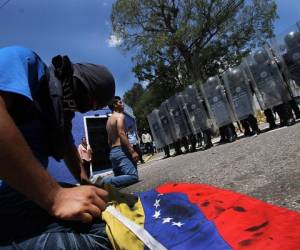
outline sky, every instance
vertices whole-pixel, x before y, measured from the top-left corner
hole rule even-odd
[[[137,82],[131,70],[133,65],[131,61],[131,54],[126,54],[116,47],[121,41],[111,35],[111,27],[110,20],[111,8],[115,0],[5,0],[0,0],[0,47],[15,45],[21,45],[32,49],[37,52],[44,61],[49,65],[52,57],[58,54],[68,55],[73,62],[88,62],[105,65],[113,74],[115,78],[117,87],[116,94],[121,96],[132,87],[133,83]],[[275,33],[280,34],[300,19],[300,0],[276,0],[279,18],[275,23]]]

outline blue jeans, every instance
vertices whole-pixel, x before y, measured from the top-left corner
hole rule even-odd
[[[118,187],[124,187],[135,183],[138,182],[138,173],[136,164],[132,159],[130,155],[126,149],[119,146],[120,147],[113,147],[110,152],[110,160],[112,164],[114,175],[113,177],[108,177],[104,178],[103,182]]]
[[[64,221],[55,218],[51,216],[45,211],[22,195],[8,187],[7,189],[0,190],[0,221],[1,225],[0,234],[0,250],[25,249],[42,250],[65,249],[82,249],[86,250],[95,249],[112,249],[105,231],[105,223],[99,219],[91,224],[86,224],[78,222]]]

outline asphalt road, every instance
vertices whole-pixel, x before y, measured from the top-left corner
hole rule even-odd
[[[147,163],[139,166],[140,182],[124,189],[128,192],[146,191],[166,182],[178,182],[203,183],[235,191],[252,196],[269,203],[285,207],[293,210],[300,211],[300,121],[291,127],[286,127],[263,133],[255,137],[240,138],[236,142],[220,145],[216,145],[212,148],[208,150],[195,152],[166,159],[162,159],[162,154],[155,155],[154,158]]]

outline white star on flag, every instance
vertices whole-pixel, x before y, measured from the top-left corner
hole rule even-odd
[[[172,222],[172,225],[175,226],[180,227],[184,225],[184,223],[178,222]]]
[[[155,211],[155,214],[152,216],[156,219],[160,218],[160,209],[159,211]]]
[[[154,205],[157,209],[160,205],[160,199],[156,199],[154,204],[153,207]]]
[[[163,218],[163,223],[162,221],[163,224],[168,223],[173,219],[169,217],[166,218]]]

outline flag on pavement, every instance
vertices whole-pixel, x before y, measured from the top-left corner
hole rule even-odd
[[[173,183],[167,183],[155,189],[138,194],[138,200],[128,200],[126,195],[114,192],[113,197],[114,201],[112,206],[103,213],[103,218],[107,223],[107,232],[115,249],[200,249],[265,249],[276,250],[299,249],[300,243],[300,214],[277,206],[271,205],[256,199],[235,192],[201,184]]]

